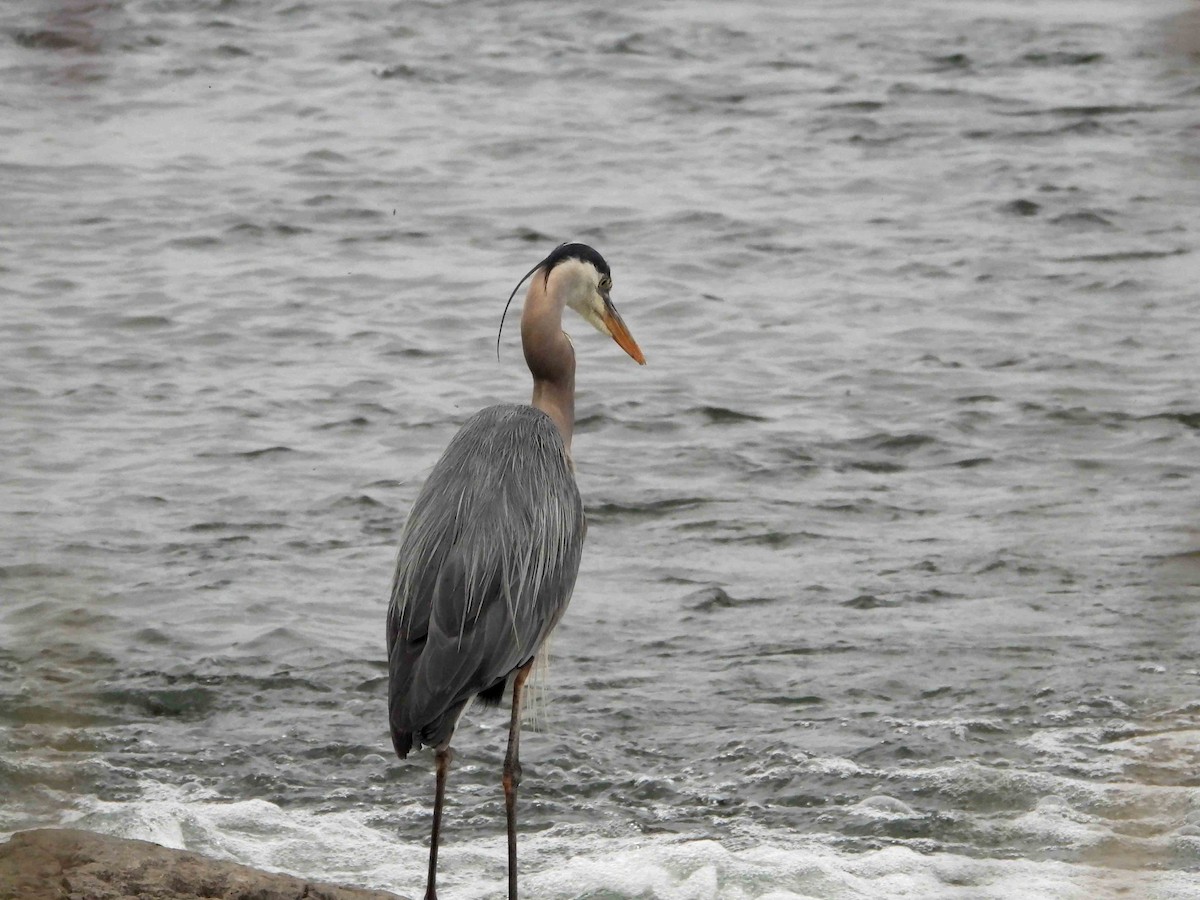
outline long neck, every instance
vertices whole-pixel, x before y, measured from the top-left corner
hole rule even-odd
[[[562,331],[562,312],[565,304],[563,286],[553,272],[548,281],[541,271],[534,274],[525,300],[521,323],[522,344],[526,361],[533,377],[532,405],[548,414],[559,429],[566,448],[570,452],[574,421],[575,357],[569,340]]]

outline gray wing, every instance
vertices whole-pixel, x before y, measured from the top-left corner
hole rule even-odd
[[[565,610],[575,584],[586,527],[582,503],[560,434],[550,418],[534,407],[507,405],[487,408],[470,419],[453,439],[420,492],[404,528],[392,590],[387,626],[389,662],[389,717],[395,750],[403,758],[414,745],[440,746],[449,740],[461,711],[472,696],[495,687],[515,669],[531,659]]]

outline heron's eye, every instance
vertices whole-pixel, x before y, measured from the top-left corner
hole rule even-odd
[[[598,289],[603,292],[607,292],[611,290],[612,284],[611,278],[607,276],[602,276],[598,283]]]

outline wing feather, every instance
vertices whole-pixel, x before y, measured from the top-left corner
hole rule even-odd
[[[550,418],[534,407],[506,405],[485,409],[470,419],[451,442],[419,494],[402,535],[388,615],[389,711],[393,738],[398,754],[404,757],[414,744],[437,746],[447,742],[468,699],[491,688],[533,657],[564,611],[574,588],[586,528],[582,504],[562,439]]]

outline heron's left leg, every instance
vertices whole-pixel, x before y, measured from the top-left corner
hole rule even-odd
[[[532,670],[533,660],[517,670],[513,678],[512,693],[512,715],[506,756],[504,765],[503,780],[506,804],[508,848],[508,870],[509,900],[517,900],[516,823],[516,794],[521,775],[521,768],[518,757],[522,704],[523,687]]]
[[[436,883],[438,848],[439,844],[447,776],[453,756],[453,751],[448,745],[435,749],[436,775],[435,802],[430,847],[426,894],[424,900],[437,900]]]

